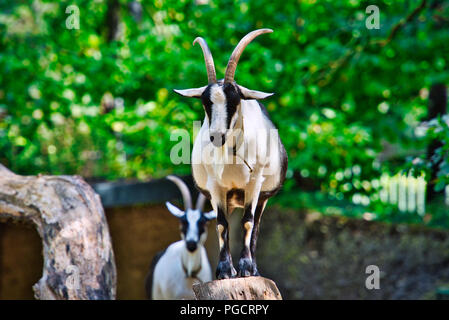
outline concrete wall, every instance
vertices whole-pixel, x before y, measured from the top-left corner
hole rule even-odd
[[[437,288],[449,284],[449,231],[430,229],[421,226],[395,225],[334,216],[323,216],[319,214],[269,208],[262,219],[261,234],[258,243],[257,257],[260,272],[275,281],[285,299],[408,299],[433,298]],[[178,221],[161,205],[140,206],[106,209],[106,213],[112,238],[118,272],[117,299],[144,299],[144,279],[153,255],[180,238]],[[33,299],[31,286],[40,278],[42,268],[41,241],[35,230],[29,226],[9,223],[0,223],[0,299]],[[230,220],[233,255],[236,264],[241,246],[241,229],[239,225],[241,215],[237,211]],[[371,264],[378,265],[381,271],[381,290],[367,290],[365,286],[365,267]],[[215,270],[218,251],[214,221],[209,226],[207,246],[212,267]]]
[[[435,299],[437,290],[444,287],[449,288],[449,230],[427,228],[423,225],[393,224],[354,219],[341,216],[323,216],[317,212],[309,213],[271,208],[264,216],[262,228],[263,233],[258,242],[258,260],[260,273],[275,281],[284,298],[292,299]],[[380,289],[368,290],[365,285],[368,275],[365,268],[370,265],[376,265],[380,271]]]
[[[32,226],[9,222],[7,223],[0,223],[0,299],[34,299],[32,285],[40,279],[42,272],[43,261],[41,253],[42,249],[41,240],[38,234]]]

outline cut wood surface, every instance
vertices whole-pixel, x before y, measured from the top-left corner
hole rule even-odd
[[[193,284],[193,290],[197,300],[282,300],[281,295],[275,283],[269,279],[261,277],[246,277],[240,278],[217,280],[203,283]]]
[[[100,198],[82,178],[75,176],[24,176],[16,175],[0,164],[0,217],[33,223],[42,239],[44,264],[42,277],[33,287],[36,299],[115,299],[116,291],[116,269],[109,231]]]

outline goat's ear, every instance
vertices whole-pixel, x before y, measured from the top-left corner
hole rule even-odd
[[[181,90],[174,89],[174,93],[175,92],[180,95],[185,97],[189,97],[200,98],[202,94],[207,87],[208,86],[203,86],[205,87],[187,89]]]
[[[180,210],[180,209],[169,202],[166,202],[166,206],[169,211],[176,217],[178,218],[182,218],[183,215],[184,217],[184,211]]]
[[[212,220],[218,217],[217,216],[217,215],[213,209],[212,211],[205,213],[203,213],[203,216],[208,220]]]
[[[267,93],[260,91],[252,90],[239,85],[238,86],[243,98],[247,100],[254,99],[259,100],[267,98],[275,94],[273,93]]]

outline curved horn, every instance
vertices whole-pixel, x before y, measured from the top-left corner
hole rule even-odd
[[[232,53],[227,65],[224,82],[227,83],[233,82],[236,69],[238,62],[242,53],[248,44],[255,38],[260,35],[266,33],[270,33],[274,31],[270,29],[259,29],[249,33],[244,37],[240,41]]]
[[[206,199],[206,197],[200,192],[197,199],[196,206],[196,210],[203,211],[204,206]]]
[[[184,204],[185,210],[191,209],[192,207],[192,202],[190,192],[186,184],[178,177],[171,175],[167,176],[167,180],[168,179],[175,183],[179,189],[182,195]]]
[[[210,84],[215,83],[217,82],[216,77],[216,72],[215,70],[213,58],[210,50],[205,40],[201,37],[198,37],[194,40],[193,45],[194,45],[198,42],[200,45],[202,49],[204,57],[207,70],[208,79],[208,83]]]

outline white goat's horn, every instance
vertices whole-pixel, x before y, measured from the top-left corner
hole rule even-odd
[[[178,187],[182,195],[184,204],[185,210],[191,209],[192,207],[192,202],[190,192],[186,184],[178,177],[171,175],[167,176],[167,180],[168,179],[175,183]]]
[[[204,206],[206,199],[206,197],[200,192],[197,199],[196,206],[196,210],[203,211]]]
[[[216,73],[213,58],[210,50],[205,40],[201,37],[197,37],[193,42],[193,46],[194,45],[198,42],[200,45],[202,49],[205,61],[207,71],[208,81],[209,84],[215,83],[217,82],[216,77]]]
[[[255,38],[260,35],[266,33],[270,33],[274,31],[270,29],[259,29],[249,33],[244,37],[240,41],[232,53],[227,65],[224,82],[227,83],[231,83],[234,81],[234,77],[237,65],[241,55],[248,44]]]

